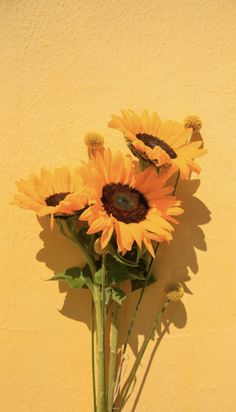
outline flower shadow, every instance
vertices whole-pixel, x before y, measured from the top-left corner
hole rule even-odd
[[[178,187],[177,192],[178,199],[182,200],[182,206],[185,211],[178,219],[179,223],[174,232],[173,241],[169,244],[163,244],[159,246],[157,257],[153,266],[153,272],[156,276],[157,282],[147,288],[131,335],[129,344],[131,349],[135,356],[137,355],[139,346],[138,341],[139,336],[146,336],[151,323],[155,315],[161,308],[165,300],[163,289],[167,283],[174,280],[182,283],[184,287],[185,293],[192,294],[189,284],[192,274],[197,274],[199,269],[197,259],[196,250],[206,251],[207,249],[204,233],[201,226],[208,223],[211,219],[209,211],[202,201],[197,198],[195,194],[200,184],[200,180],[191,180],[181,181]],[[155,342],[148,364],[144,373],[143,378],[136,395],[131,412],[135,412],[137,405],[153,359],[160,344],[166,333],[169,333],[170,325],[174,325],[178,329],[184,328],[187,322],[187,314],[183,302],[170,304],[162,319],[161,324],[157,327],[156,334],[153,338]],[[130,318],[135,309],[136,304],[140,291],[135,291],[126,302],[121,314],[123,327],[120,339],[120,345],[127,333],[130,323]]]
[[[38,252],[36,257],[38,261],[43,262],[49,269],[55,273],[59,273],[65,270],[66,268],[71,267],[84,265],[84,261],[80,253],[79,247],[70,240],[64,237],[59,231],[57,225],[51,232],[49,218],[47,217],[37,219],[42,227],[40,237],[43,242],[43,248]],[[74,320],[85,323],[90,329],[91,318],[91,314],[90,310],[91,306],[91,295],[89,291],[84,289],[72,289],[64,282],[58,282],[59,292],[65,295],[64,301],[62,307],[59,311],[62,315]]]
[[[194,194],[198,189],[200,182],[199,180],[187,180],[180,183],[178,189],[178,197],[182,202],[182,206],[185,211],[178,219],[180,224],[176,228],[174,233],[173,240],[170,244],[161,244],[158,250],[157,257],[153,266],[153,272],[157,278],[157,282],[147,288],[139,315],[130,344],[132,350],[136,355],[138,348],[138,335],[145,335],[148,327],[147,322],[147,313],[150,318],[161,306],[163,302],[163,295],[162,291],[167,283],[174,280],[182,283],[184,287],[185,293],[192,293],[188,285],[191,278],[190,273],[197,274],[198,268],[196,249],[203,251],[207,250],[204,233],[200,226],[210,222],[210,212],[203,203]],[[127,328],[129,323],[128,315],[133,313],[136,301],[140,292],[136,291],[130,296],[123,311],[124,318]],[[184,327],[188,318],[182,309],[179,313],[177,321],[180,327]]]

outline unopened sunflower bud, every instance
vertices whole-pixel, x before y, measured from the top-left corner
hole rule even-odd
[[[101,238],[99,238],[95,240],[94,246],[94,250],[97,255],[101,255],[104,254],[109,253],[109,245],[107,246],[103,249],[102,250],[101,243]]]
[[[181,300],[184,294],[184,290],[182,284],[178,282],[170,282],[165,288],[166,296],[169,302],[177,302]]]
[[[101,255],[103,252],[102,248],[101,247],[101,242],[100,238],[99,238],[95,240],[94,246],[94,250],[97,255]]]
[[[184,127],[187,128],[192,128],[194,132],[195,131],[200,131],[200,130],[202,126],[202,122],[200,118],[198,116],[194,115],[190,115],[186,117],[184,121]]]

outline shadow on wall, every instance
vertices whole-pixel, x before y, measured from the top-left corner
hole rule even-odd
[[[154,271],[157,281],[154,285],[150,286],[146,293],[138,319],[131,338],[130,345],[136,355],[138,348],[138,335],[146,335],[148,329],[147,318],[147,313],[149,313],[151,319],[164,302],[160,292],[169,281],[176,280],[181,282],[184,287],[185,293],[192,294],[189,284],[191,278],[190,273],[197,274],[199,269],[197,259],[196,250],[207,251],[204,233],[200,226],[207,224],[211,219],[209,211],[202,201],[197,198],[195,194],[200,184],[200,180],[188,180],[180,182],[177,191],[177,196],[182,202],[182,207],[186,212],[178,218],[180,224],[176,227],[173,240],[169,245],[165,244],[161,245],[157,258],[155,262]],[[137,405],[155,354],[165,334],[169,332],[169,328],[171,324],[178,328],[183,328],[187,322],[187,314],[183,303],[180,302],[169,306],[158,329],[154,347],[142,381],[139,387],[137,395],[131,412],[135,412]],[[132,295],[132,302],[126,302],[129,306],[129,311],[131,314],[135,304],[135,299]]]
[[[180,281],[183,285],[186,293],[192,293],[188,284],[191,279],[190,272],[196,274],[198,269],[196,249],[206,251],[207,247],[204,234],[200,226],[207,224],[210,220],[210,212],[207,208],[195,195],[201,180],[186,180],[179,183],[177,191],[178,198],[182,201],[182,207],[186,212],[178,218],[180,224],[175,229],[173,241],[169,244],[162,244],[159,248],[157,257],[153,269],[158,281],[147,288],[137,319],[130,338],[130,347],[134,354],[138,354],[138,338],[141,334],[144,338],[150,326],[147,320],[147,314],[150,321],[161,307],[164,301],[163,288],[169,281],[174,280]],[[51,232],[48,218],[40,219],[40,223],[43,229],[40,236],[45,246],[37,254],[37,260],[45,263],[48,268],[56,273],[73,266],[78,266],[84,263],[79,253],[78,247],[59,233],[57,227]],[[91,297],[89,291],[71,289],[65,284],[61,282],[59,286],[59,292],[66,295],[60,313],[65,316],[84,323],[90,328],[91,319]],[[162,323],[157,329],[157,336],[155,345],[131,412],[135,412],[136,407],[155,353],[165,334],[169,332],[169,328],[171,324],[178,328],[183,328],[187,321],[187,314],[183,303],[180,302],[169,306],[163,318]],[[130,322],[140,291],[136,291],[129,294],[124,304],[120,315],[122,327],[119,338],[119,346],[120,348],[128,330]]]
[[[57,226],[51,231],[49,217],[46,217],[38,219],[42,229],[40,236],[43,242],[44,246],[38,253],[36,257],[39,262],[44,262],[49,269],[55,273],[59,273],[70,267],[83,266],[85,262],[84,261],[80,254],[79,248],[75,244],[60,233]],[[74,320],[85,323],[90,329],[91,317],[91,297],[88,290],[82,289],[77,290],[71,288],[64,282],[58,282],[59,292],[65,295],[64,302],[60,312],[63,315]]]

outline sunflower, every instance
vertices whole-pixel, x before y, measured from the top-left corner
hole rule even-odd
[[[71,213],[75,211],[84,208],[88,201],[83,183],[82,178],[77,171],[73,172],[66,167],[61,167],[51,171],[42,168],[39,176],[32,174],[25,180],[19,180],[16,184],[20,193],[16,194],[12,203],[17,205],[25,209],[33,210],[40,216],[50,215],[52,216],[57,213]],[[76,192],[76,202],[73,196]],[[70,205],[68,206],[68,199]]]
[[[179,170],[182,178],[187,178],[192,170],[199,173],[201,169],[194,159],[203,155],[206,151],[200,148],[202,141],[189,142],[192,133],[192,129],[187,129],[182,125],[174,121],[170,121],[162,122],[159,117],[155,112],[150,115],[146,110],[140,115],[131,110],[121,110],[122,116],[112,115],[112,119],[107,126],[121,131],[124,135],[127,143],[133,154],[145,161],[153,164],[158,167],[165,165],[170,166],[174,170]]]
[[[155,168],[149,167],[141,172],[137,169],[137,162],[133,162],[130,155],[123,156],[121,152],[114,153],[113,155],[109,149],[105,151],[103,156],[99,153],[91,160],[80,168],[80,172],[84,179],[85,183],[94,193],[92,204],[81,214],[80,220],[88,222],[89,227],[88,234],[93,234],[101,231],[101,246],[103,250],[108,244],[115,231],[119,251],[123,254],[130,250],[135,241],[140,249],[143,243],[154,258],[154,253],[152,240],[159,242],[172,240],[173,225],[169,222],[177,223],[174,217],[182,213],[182,209],[179,207],[180,203],[171,194],[174,188],[165,186],[166,180],[164,177],[159,177]]]

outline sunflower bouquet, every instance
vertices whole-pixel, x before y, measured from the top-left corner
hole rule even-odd
[[[166,285],[165,292],[166,299],[164,305],[154,318],[125,383],[121,387],[120,380],[123,361],[137,315],[146,287],[154,281],[151,269],[160,243],[171,241],[174,225],[178,223],[178,216],[182,214],[181,202],[174,196],[179,179],[188,179],[192,171],[199,173],[201,168],[194,160],[205,153],[201,139],[191,139],[201,129],[201,120],[195,116],[188,117],[183,125],[173,121],[162,122],[157,114],[145,111],[140,115],[130,110],[123,110],[121,116],[113,115],[108,126],[121,132],[131,153],[113,152],[104,146],[104,139],[99,133],[88,133],[85,137],[85,142],[88,148],[88,162],[82,162],[74,171],[65,166],[52,171],[41,169],[40,175],[31,174],[28,178],[17,182],[18,192],[15,196],[13,203],[25,209],[33,210],[39,216],[49,216],[52,230],[56,224],[63,235],[70,238],[79,248],[85,262],[83,267],[66,268],[63,273],[55,274],[50,280],[66,282],[72,288],[86,288],[91,292],[92,304],[92,368],[94,404],[94,412],[103,412],[122,411],[126,404],[140,363],[149,342],[162,315],[169,304],[180,300],[183,295],[183,285],[177,282],[172,282]],[[120,308],[127,296],[127,284],[131,285],[131,290],[141,289],[138,299],[119,357],[117,356]],[[94,333],[96,323],[96,355],[97,361],[95,366],[95,346]]]

